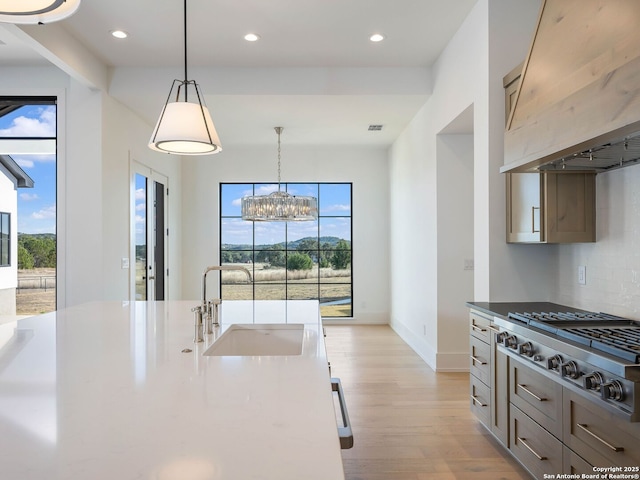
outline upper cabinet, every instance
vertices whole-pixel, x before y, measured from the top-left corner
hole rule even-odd
[[[511,112],[515,103],[516,95],[520,82],[524,62],[522,62],[508,74],[503,79],[503,84],[505,95],[505,123],[507,126]]]
[[[507,243],[564,243],[595,242],[595,172],[577,172],[545,171],[538,173],[506,173],[507,211]]]

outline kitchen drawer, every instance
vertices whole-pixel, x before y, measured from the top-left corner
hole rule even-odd
[[[475,376],[487,385],[490,385],[490,366],[491,352],[490,345],[473,336],[470,336],[470,373]]]
[[[511,358],[509,369],[509,398],[511,402],[548,431],[558,438],[562,439],[562,400],[563,390],[562,385],[534,370],[532,366],[527,365],[517,358]]]
[[[593,466],[577,454],[567,447],[563,445],[563,458],[564,472],[569,474],[590,475],[594,474]]]
[[[564,417],[565,421],[563,437],[564,443],[580,456],[586,459],[595,466],[640,466],[640,424],[629,422],[612,414],[595,403],[565,388],[564,397]]]
[[[470,375],[470,387],[471,403],[470,407],[472,412],[488,429],[491,421],[491,396],[489,387],[473,375]]]
[[[562,443],[511,403],[510,410],[510,449],[513,454],[536,479],[543,479],[545,474],[562,472],[563,460],[563,454]]]
[[[470,334],[488,344],[490,341],[492,331],[490,327],[492,322],[490,318],[480,315],[472,310],[470,313]]]

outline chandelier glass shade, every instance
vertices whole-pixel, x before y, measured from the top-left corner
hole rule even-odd
[[[184,0],[184,80],[174,80],[166,101],[150,139],[148,146],[153,150],[171,154],[184,155],[202,155],[218,153],[223,149],[199,85],[193,80],[188,80],[187,65],[187,0]]]
[[[297,196],[281,190],[280,175],[281,154],[280,141],[280,137],[283,127],[274,127],[278,136],[278,190],[267,195],[250,196],[246,196],[241,199],[241,210],[243,220],[254,221],[274,222],[279,221],[312,221],[316,220],[318,216],[318,211],[317,198],[310,196]]]
[[[45,24],[55,22],[66,18],[75,13],[80,4],[80,0],[0,0],[0,22],[18,24]]]

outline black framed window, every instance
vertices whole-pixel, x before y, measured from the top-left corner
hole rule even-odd
[[[306,195],[318,197],[319,220],[311,222],[251,222],[242,220],[240,201],[244,195],[263,195],[277,190],[277,184],[253,183],[221,183],[220,188],[220,258],[222,264],[241,264],[251,270],[254,280],[253,284],[246,283],[246,277],[240,272],[228,271],[221,274],[221,299],[266,300],[288,300],[319,299],[322,317],[353,317],[352,247],[352,183],[292,183],[282,184],[281,188],[294,195]]]
[[[11,266],[10,249],[10,213],[0,212],[0,266]]]

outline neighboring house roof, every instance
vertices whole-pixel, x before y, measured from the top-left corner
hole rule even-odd
[[[0,155],[0,164],[4,166],[8,171],[15,179],[17,183],[18,188],[34,188],[34,182],[32,178],[28,176],[20,166],[8,155]]]

